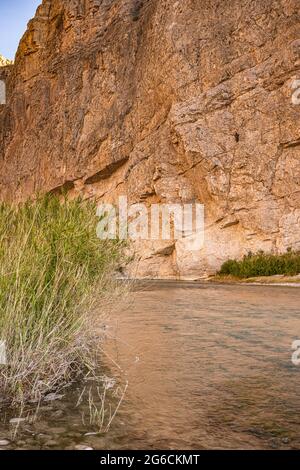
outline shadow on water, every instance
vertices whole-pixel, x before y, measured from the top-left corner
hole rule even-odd
[[[3,417],[0,433],[0,438],[11,442],[5,448],[73,448],[78,445],[101,449],[201,449],[300,448],[299,396],[300,390],[300,367],[296,367],[291,360],[293,340],[300,339],[300,289],[266,286],[211,285],[190,283],[156,282],[136,285],[132,303],[122,312],[117,314],[111,319],[106,347],[105,368],[109,369],[108,375],[117,378],[105,407],[115,410],[127,380],[129,385],[119,410],[108,431],[97,434],[98,427],[89,420],[88,400],[84,400],[78,408],[74,406],[82,390],[82,385],[73,387],[62,400],[44,404],[38,418],[34,423],[26,422],[21,424],[15,441],[11,441],[11,427],[8,415]]]

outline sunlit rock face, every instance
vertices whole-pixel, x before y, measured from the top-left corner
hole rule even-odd
[[[300,92],[297,96],[297,81],[300,77],[300,29],[299,0],[223,0],[219,2],[208,0],[44,0],[21,41],[15,63],[7,73],[8,104],[0,109],[0,194],[2,199],[20,201],[38,192],[65,191],[72,197],[77,194],[109,202],[126,193],[129,203],[199,202],[205,205],[206,230],[204,248],[190,252],[181,241],[144,241],[135,244],[136,261],[131,265],[131,274],[141,277],[198,277],[215,272],[228,257],[240,257],[247,252],[260,250],[280,252],[290,247],[300,250]]]
[[[12,61],[8,60],[10,59],[7,59],[0,54],[0,67],[4,67],[9,65],[12,64]]]

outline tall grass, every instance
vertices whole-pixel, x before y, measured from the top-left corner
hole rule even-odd
[[[223,275],[230,275],[241,278],[248,278],[258,276],[287,275],[295,275],[300,273],[300,252],[296,252],[289,249],[286,253],[280,255],[268,254],[261,251],[255,254],[250,253],[241,260],[227,260],[222,266],[218,274]]]
[[[46,196],[34,202],[29,202],[17,208],[4,204],[0,205],[0,339],[6,344],[7,364],[0,365],[0,395],[12,404],[23,403],[27,401],[38,401],[49,392],[58,391],[77,376],[95,368],[94,349],[97,338],[94,310],[101,297],[110,293],[112,275],[121,257],[121,247],[117,241],[100,241],[96,235],[96,206],[92,203],[83,203],[79,200],[73,201],[61,201],[53,196]]]

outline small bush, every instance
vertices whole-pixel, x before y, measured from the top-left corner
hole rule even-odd
[[[60,201],[58,197],[46,196],[34,202],[29,202],[17,208],[4,204],[0,205],[0,340],[6,343],[7,365],[0,365],[0,395],[14,404],[30,400],[39,401],[47,392],[56,391],[70,382],[77,375],[95,367],[93,360],[93,346],[95,342],[96,320],[99,314],[92,316],[93,309],[101,297],[111,289],[112,273],[120,260],[121,247],[117,241],[100,241],[96,235],[96,206],[92,203],[83,203],[79,200],[73,201]]]
[[[244,257],[241,261],[233,260],[228,260],[223,264],[219,273],[221,275],[230,275],[241,278],[247,278],[259,276],[286,275],[294,276],[300,273],[300,252],[289,250],[287,253],[279,255],[266,254],[262,252],[255,254],[250,253]]]

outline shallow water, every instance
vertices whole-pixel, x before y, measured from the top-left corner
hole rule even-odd
[[[23,449],[72,448],[79,444],[99,449],[203,449],[300,448],[300,368],[292,364],[292,342],[300,338],[300,289],[274,286],[222,285],[165,282],[145,284],[134,292],[131,305],[112,319],[108,331],[106,364],[113,376],[117,376],[121,387],[128,381],[129,386],[118,413],[108,432],[97,435],[85,435],[97,431],[97,427],[89,422],[89,415],[86,403],[78,408],[74,406],[81,388],[73,387],[63,400],[45,404],[36,423],[22,423],[14,440],[12,440],[12,426],[7,423],[11,415],[1,417],[0,438],[11,440],[7,448]]]

